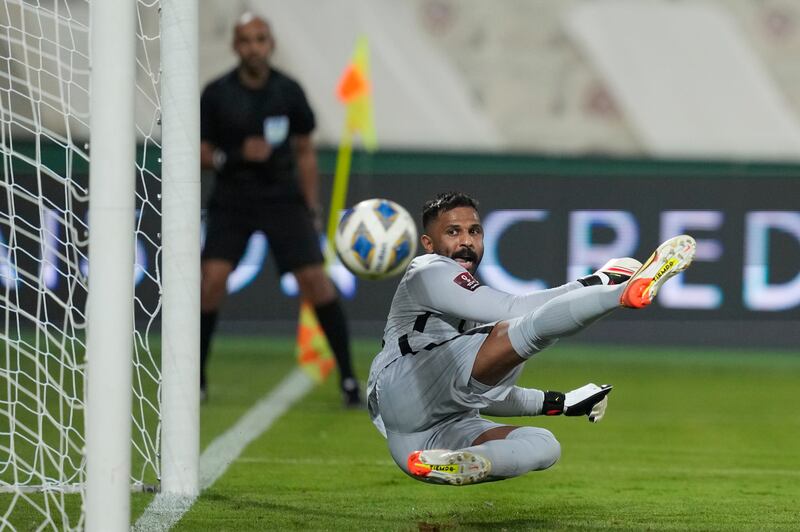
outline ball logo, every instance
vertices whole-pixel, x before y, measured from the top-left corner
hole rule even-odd
[[[475,291],[480,285],[479,281],[478,281],[468,272],[459,273],[454,279],[454,282],[463,288],[471,291]]]

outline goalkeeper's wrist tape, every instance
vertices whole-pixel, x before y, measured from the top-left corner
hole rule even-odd
[[[560,415],[564,412],[565,400],[565,394],[557,391],[544,391],[544,398],[542,408],[542,413],[549,416]]]

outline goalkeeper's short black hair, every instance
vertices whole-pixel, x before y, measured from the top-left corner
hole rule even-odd
[[[440,214],[458,207],[470,207],[478,211],[478,201],[465,193],[456,191],[451,191],[438,194],[434,199],[428,201],[423,205],[422,214],[422,222],[423,230],[427,230],[430,223],[437,219]]]

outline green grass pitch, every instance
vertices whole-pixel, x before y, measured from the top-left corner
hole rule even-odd
[[[615,384],[606,418],[596,426],[581,418],[517,418],[512,422],[547,427],[562,443],[562,459],[552,469],[505,481],[465,487],[430,486],[406,477],[392,462],[383,440],[363,411],[344,411],[333,379],[312,391],[245,451],[180,521],[175,530],[513,530],[787,530],[800,529],[800,416],[797,409],[800,356],[794,353],[673,348],[588,346],[563,342],[528,362],[521,385],[566,390],[590,382]],[[211,401],[202,407],[202,445],[206,445],[294,367],[292,340],[219,338],[211,367]],[[354,345],[359,376],[364,380],[377,341],[359,341]],[[133,513],[141,512],[150,497],[137,494]]]
[[[562,443],[562,459],[552,469],[505,481],[465,487],[432,486],[407,478],[392,462],[385,443],[364,412],[343,410],[334,378],[307,395],[246,449],[215,484],[203,493],[174,529],[179,531],[266,530],[694,530],[800,530],[800,414],[796,405],[800,386],[800,357],[797,352],[593,346],[562,342],[528,362],[520,384],[546,389],[567,390],[589,382],[615,384],[605,420],[595,425],[582,418],[515,418],[508,422],[547,427]],[[201,409],[201,446],[206,447],[295,368],[293,339],[218,337],[210,366],[211,398]],[[42,518],[23,504],[10,505],[13,495],[1,494],[0,511],[17,530],[35,530]],[[360,340],[353,344],[359,376],[365,380],[370,360],[379,343],[375,340]],[[135,493],[132,502],[133,522],[144,510],[153,494]],[[69,495],[67,502],[72,523],[76,522],[80,499]]]

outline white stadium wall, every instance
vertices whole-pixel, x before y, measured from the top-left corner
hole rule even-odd
[[[784,160],[800,157],[800,124],[781,92],[747,42],[732,16],[718,6],[703,4],[615,1],[579,5],[567,12],[565,21],[570,39],[577,43],[600,73],[647,153],[657,157],[700,157]]]
[[[708,2],[633,1],[530,0],[523,2],[486,2],[482,0],[418,0],[399,2],[388,0],[302,1],[256,0],[246,1],[204,0],[201,15],[201,79],[204,83],[236,62],[230,48],[230,28],[238,13],[249,8],[273,20],[278,40],[276,63],[303,81],[319,117],[318,141],[328,145],[336,145],[344,113],[333,95],[336,81],[350,54],[356,35],[366,33],[371,40],[377,128],[382,147],[439,150],[494,150],[570,154],[608,154],[626,156],[713,157],[795,159],[800,108],[800,3],[791,1],[715,0]],[[669,87],[670,102],[640,94],[638,104],[628,94],[642,86],[619,74],[652,56],[672,55],[675,66],[686,52],[665,45],[665,32],[644,32],[641,23],[667,12],[674,20],[694,17],[692,10],[707,15],[687,25],[677,42],[687,39],[701,49],[670,77],[653,79]],[[697,117],[698,102],[706,99],[715,104],[707,125],[693,133],[713,140],[689,145],[679,134],[654,141],[653,131],[663,129],[664,113],[646,106],[657,105]],[[576,31],[574,20],[586,9],[598,13],[627,8],[635,4],[639,19],[628,16],[629,27],[594,24],[594,30]],[[634,39],[626,57],[617,57],[613,72],[601,58],[616,49],[604,49],[603,36]],[[755,88],[754,101],[744,108],[742,98]]]
[[[377,133],[382,149],[530,152],[543,154],[798,160],[800,119],[800,1],[723,0],[670,2],[663,0],[635,0],[486,2],[482,0],[341,0],[334,2],[322,0],[203,0],[200,12],[200,84],[204,84],[236,63],[231,46],[231,26],[242,11],[251,10],[272,19],[278,42],[275,62],[302,82],[318,115],[317,139],[321,145],[337,145],[344,113],[333,90],[360,33],[370,38]],[[8,49],[14,94],[56,93],[55,80],[38,77],[24,66],[39,59],[24,56],[16,34],[0,35],[0,46]],[[57,112],[49,113],[44,105],[42,121],[53,131],[65,130]],[[159,69],[157,54],[149,54],[153,64],[141,66],[137,75]],[[30,111],[10,100],[6,105],[21,116]],[[70,97],[76,109],[81,107],[79,100],[88,98],[74,90]],[[85,10],[85,3],[75,1],[70,9]],[[0,22],[11,16],[14,10],[3,10]],[[139,93],[139,100],[152,99],[152,95]],[[156,131],[139,131],[141,138]],[[73,136],[81,129],[70,124]]]
[[[271,20],[277,43],[275,63],[301,82],[317,115],[318,121],[317,136],[322,143],[336,144],[344,121],[344,108],[335,98],[335,90],[339,77],[350,59],[357,35],[367,35],[370,45],[370,56],[377,134],[382,146],[430,149],[453,147],[464,149],[493,150],[501,147],[500,138],[491,120],[475,103],[466,84],[446,55],[432,43],[418,23],[412,3],[386,0],[340,0],[336,2],[261,0],[246,3],[252,11]],[[201,77],[204,83],[234,65],[235,58],[231,51],[231,28],[241,7],[230,7],[229,2],[207,2],[206,17],[201,18],[201,31],[213,30],[213,38],[202,37],[201,55],[216,60],[201,60]]]

